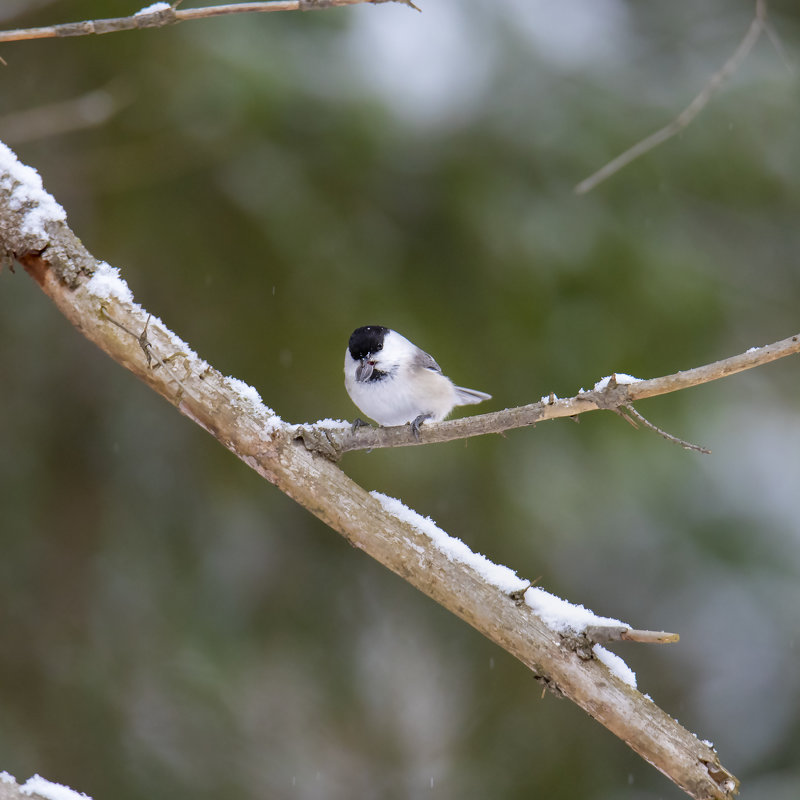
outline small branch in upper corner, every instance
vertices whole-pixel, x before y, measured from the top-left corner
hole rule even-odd
[[[232,14],[295,11],[339,7],[369,3],[396,2],[421,11],[411,0],[263,0],[259,2],[243,2],[214,5],[200,8],[177,9],[179,2],[174,2],[168,7],[158,7],[151,12],[146,9],[125,17],[99,19],[34,28],[0,31],[0,43],[36,39],[58,38],[110,33],[129,30],[164,27],[189,20],[202,19]]]
[[[679,445],[685,449],[691,450],[705,454],[711,454],[711,450],[676,437],[661,429],[642,416],[632,405],[628,404],[620,408],[614,410],[634,427],[638,427],[637,421],[646,427],[657,433],[665,439]]]
[[[732,55],[718,71],[714,73],[700,92],[682,112],[668,124],[635,144],[577,185],[574,190],[576,194],[585,194],[638,158],[674,136],[687,127],[707,104],[724,81],[734,73],[752,49],[766,25],[767,0],[756,0],[755,15],[744,37]]]

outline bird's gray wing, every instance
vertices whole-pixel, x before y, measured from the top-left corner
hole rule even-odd
[[[421,349],[417,348],[413,362],[415,366],[431,370],[439,373],[443,372],[440,367],[433,357]]]

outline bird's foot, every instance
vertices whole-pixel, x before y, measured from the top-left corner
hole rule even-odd
[[[427,414],[420,414],[410,423],[412,432],[416,440],[419,441],[420,435],[419,431],[421,426],[426,420],[430,419],[431,415]]]
[[[360,418],[356,417],[351,425],[351,432],[355,432],[358,429],[362,427],[371,427],[368,422],[366,422]]]

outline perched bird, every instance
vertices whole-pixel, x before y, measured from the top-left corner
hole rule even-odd
[[[425,420],[442,421],[456,406],[480,403],[491,398],[489,394],[456,386],[444,375],[434,359],[396,331],[377,325],[359,327],[351,334],[345,356],[344,369],[346,390],[359,410],[380,424],[386,426],[399,425],[410,422],[416,436],[421,425]]]

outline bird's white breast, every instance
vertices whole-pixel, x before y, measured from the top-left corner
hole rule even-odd
[[[355,380],[356,363],[347,351],[345,358],[345,378],[346,388],[356,406],[366,415],[380,424],[386,426],[399,425],[411,422],[422,415],[434,421],[441,420],[450,413],[456,403],[456,393],[452,382],[445,376],[430,369],[402,366],[397,367],[382,379],[359,382]]]

